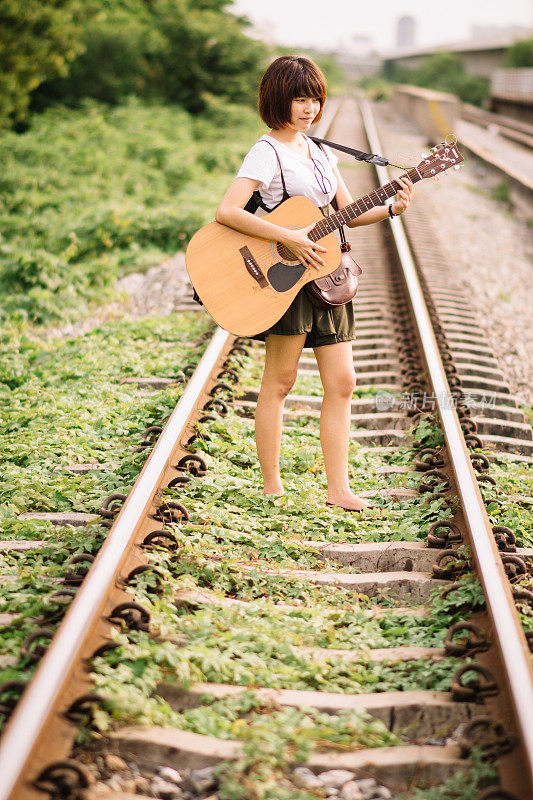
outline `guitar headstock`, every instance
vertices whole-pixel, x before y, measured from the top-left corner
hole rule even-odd
[[[457,140],[455,136],[450,135],[447,140],[433,147],[429,155],[424,155],[422,159],[416,168],[422,178],[426,178],[435,177],[445,172],[450,168],[459,169],[461,164],[464,160],[456,147]]]

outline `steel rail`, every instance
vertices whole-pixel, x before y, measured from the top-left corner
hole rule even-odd
[[[212,372],[225,349],[234,337],[219,327],[214,335],[165,427],[106,539],[28,687],[23,694],[0,740],[0,800],[11,799],[31,773],[29,765],[37,742],[41,739],[72,671],[72,666],[77,656],[81,652],[105,605],[109,590],[132,543],[139,521],[150,507],[164,472]]]
[[[449,453],[464,513],[465,520],[491,620],[496,634],[496,644],[504,667],[516,725],[521,741],[528,771],[524,778],[529,781],[530,797],[533,797],[533,674],[528,646],[515,607],[510,587],[492,531],[456,412],[431,322],[402,220],[398,217],[390,222],[420,340]],[[368,101],[362,101],[361,106],[363,121],[371,149],[375,152],[383,151]],[[381,184],[391,181],[387,168],[377,166],[376,170]]]

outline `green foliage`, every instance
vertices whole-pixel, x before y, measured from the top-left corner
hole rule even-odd
[[[185,687],[198,682],[222,683],[252,688],[256,686],[277,689],[312,691],[346,692],[352,694],[419,689],[449,691],[453,675],[460,664],[456,658],[449,657],[433,660],[426,658],[404,662],[374,662],[364,653],[356,660],[336,655],[316,657],[309,651],[299,651],[279,639],[279,635],[255,637],[249,632],[235,637],[229,636],[219,642],[216,635],[197,644],[193,643],[178,647],[168,643],[149,642],[146,636],[138,645],[134,644],[108,658],[108,664],[128,668],[137,675],[139,662],[158,664],[158,682],[166,681]]]
[[[123,0],[111,4],[105,0],[91,0],[90,6],[99,11],[83,33],[84,50],[73,63],[67,75],[47,82],[33,97],[33,108],[40,109],[57,100],[76,106],[82,97],[92,97],[102,102],[119,103],[132,94],[148,99],[179,104],[195,114],[207,109],[211,94],[231,102],[252,104],[255,100],[257,85],[265,57],[265,50],[261,43],[245,35],[246,22],[227,11],[228,0],[214,0],[199,3],[192,0]]]
[[[469,758],[469,762],[464,770],[458,772],[438,785],[434,785],[427,789],[413,788],[407,793],[401,793],[396,800],[471,800],[476,797],[481,789],[496,785],[498,778],[497,769],[493,762],[487,761],[480,749],[474,748]]]
[[[509,48],[506,54],[506,63],[509,67],[522,68],[533,67],[533,37],[515,41]]]
[[[464,71],[460,57],[455,54],[447,52],[439,52],[425,58],[418,68],[415,69],[413,77],[417,85],[424,86],[450,91],[450,88]]]
[[[381,73],[384,78],[392,83],[408,83],[412,71],[395,62],[394,59],[384,59],[381,71]]]
[[[310,709],[270,709],[264,705],[261,714],[251,714],[249,722],[241,717],[234,724],[243,742],[243,756],[234,763],[225,763],[219,772],[221,784],[219,794],[222,800],[312,800],[316,793],[296,788],[290,780],[289,770],[291,762],[304,762],[316,749],[347,750],[395,745],[399,743],[398,737],[388,732],[382,721],[371,720],[366,713],[348,712],[332,715]]]
[[[0,539],[5,540],[41,540],[42,546],[29,552],[3,551],[0,555],[0,573],[13,576],[14,583],[0,582],[0,610],[15,616],[0,626],[0,655],[11,659],[0,664],[0,683],[22,675],[28,680],[34,668],[26,656],[20,656],[21,641],[35,628],[35,618],[52,609],[54,623],[61,618],[61,604],[50,598],[67,571],[67,560],[76,553],[96,553],[106,534],[96,521],[82,528],[57,527],[49,523],[19,518],[24,511],[70,511],[97,512],[104,498],[114,492],[128,493],[149,453],[132,451],[132,443],[138,443],[146,426],[165,421],[180,395],[184,382],[151,395],[141,394],[132,386],[121,382],[123,378],[150,374],[179,377],[179,365],[196,362],[206,345],[198,338],[212,326],[206,315],[182,314],[160,319],[154,318],[106,324],[79,338],[47,341],[8,330],[0,340],[3,356],[0,365],[0,445],[4,454],[0,471]],[[85,475],[73,474],[68,467],[81,462],[90,466]]]
[[[441,429],[437,426],[430,414],[422,417],[414,429],[413,434],[414,441],[421,447],[425,447],[438,448],[443,446],[444,442],[444,436]]]
[[[509,186],[506,181],[501,181],[491,187],[490,192],[491,198],[508,206],[509,206],[511,202]]]
[[[261,794],[261,783],[267,780],[272,790],[276,781],[284,777],[285,787],[290,762],[305,760],[315,749],[339,751],[398,745],[399,737],[389,731],[381,720],[372,719],[365,710],[341,711],[334,715],[324,713],[310,707],[301,709],[282,708],[273,700],[259,699],[253,691],[243,689],[239,694],[219,700],[205,694],[202,706],[178,713],[159,697],[151,696],[164,673],[173,671],[177,647],[160,645],[160,660],[157,664],[150,660],[148,651],[140,644],[133,646],[138,656],[135,662],[122,662],[113,657],[95,659],[93,677],[106,702],[105,710],[98,713],[97,722],[100,730],[110,730],[114,718],[142,725],[157,724],[227,740],[241,740],[243,747],[243,757],[233,762],[223,763],[219,771],[221,783],[220,796],[224,798],[269,798],[278,800],[282,797],[302,798],[301,794]],[[238,792],[239,780],[245,795]]]
[[[70,66],[68,74],[48,80],[32,96],[31,111],[41,111],[54,102],[60,102],[72,106],[79,105],[80,100],[85,97],[91,97],[110,104],[117,104],[126,100],[130,94],[149,97],[153,92],[148,58],[141,56],[144,50],[148,51],[150,42],[145,42],[146,38],[145,28],[135,20],[128,19],[120,22],[93,22],[84,29],[83,36],[84,50]]]
[[[388,101],[392,98],[393,84],[382,74],[380,75],[371,75],[365,76],[358,81],[358,85],[362,88],[367,96],[374,101]]]
[[[340,94],[350,90],[350,80],[345,70],[339,62],[334,54],[327,54],[322,52],[305,50],[306,52],[319,66],[326,78],[329,94]]]
[[[252,601],[245,607],[236,606],[220,607],[208,601],[193,614],[180,610],[177,617],[173,613],[172,630],[175,635],[197,646],[211,640],[218,646],[227,646],[232,640],[243,643],[253,638],[267,642],[276,638],[279,644],[281,631],[284,645],[296,648],[308,647],[327,648],[350,651],[360,650],[363,659],[371,648],[402,646],[407,639],[411,645],[442,647],[446,631],[453,620],[453,614],[442,610],[437,611],[436,601],[440,596],[431,602],[434,613],[426,618],[397,612],[393,608],[377,619],[373,608],[366,608],[364,602],[352,599],[344,606],[329,608],[314,604],[289,607],[278,606],[269,600]]]
[[[109,297],[115,278],[126,272],[145,270],[185,247],[186,242],[195,231],[213,217],[215,205],[231,179],[258,128],[257,116],[249,109],[211,101],[203,118],[194,118],[179,107],[145,106],[133,97],[127,104],[113,109],[89,100],[77,111],[56,107],[41,115],[24,135],[5,131],[0,140],[0,160],[3,166],[0,178],[0,318],[14,315],[41,324],[75,316],[89,303]],[[220,141],[221,114],[224,110],[225,139]]]
[[[26,119],[30,95],[45,79],[55,75],[65,75],[70,62],[83,50],[81,36],[84,23],[90,15],[90,10],[82,0],[3,0],[0,20],[0,127],[5,127],[14,122],[19,123]]]
[[[250,39],[243,34],[240,23],[233,15],[208,9],[193,11],[194,3],[184,1],[180,5],[184,8],[176,13],[175,3],[170,0],[159,0],[154,6],[157,23],[157,29],[165,43],[157,57],[158,67],[157,81],[166,100],[180,103],[196,114],[205,108],[205,93],[224,97],[234,102],[254,102],[260,75],[262,70],[264,53],[262,46],[255,40]]]
[[[396,608],[390,597],[377,617],[370,599],[340,587],[314,586],[301,577],[268,575],[268,568],[324,569],[316,542],[424,538],[430,520],[444,511],[440,500],[426,508],[423,496],[407,501],[379,498],[380,508],[355,516],[324,507],[317,424],[286,426],[282,452],[289,495],[271,500],[261,495],[251,421],[230,412],[224,420],[198,426],[196,448],[205,454],[209,474],[181,487],[179,498],[192,511],[189,524],[172,527],[179,544],[176,552],[155,549],[147,555],[163,576],[161,594],[155,594],[146,575],[127,591],[150,611],[151,631],[112,633],[119,648],[93,661],[93,678],[105,705],[94,710],[97,736],[121,724],[160,725],[241,742],[242,757],[219,766],[217,793],[225,800],[312,800],[313,794],[294,786],[289,765],[306,760],[316,750],[346,751],[403,744],[410,733],[389,731],[384,723],[359,710],[328,715],[310,708],[283,708],[272,701],[258,699],[253,690],[257,685],[358,693],[423,688],[448,691],[457,659],[372,662],[370,649],[402,644],[440,646],[451,623],[464,617],[464,607],[476,609],[484,603],[478,582],[471,577],[460,579],[458,589],[444,598],[436,591],[423,618]],[[186,361],[198,359],[202,348],[197,339],[209,323],[204,315],[180,315],[107,324],[80,338],[42,342],[12,330],[2,342],[6,356],[0,377],[5,410],[0,413],[5,470],[1,489],[6,511],[2,538],[43,537],[43,526],[16,519],[21,508],[96,508],[104,493],[129,489],[146,454],[131,454],[131,439],[148,424],[164,421],[178,397],[179,387],[146,398],[119,382],[127,375],[176,374]],[[0,587],[0,609],[16,615],[0,631],[0,654],[10,657],[0,676],[0,682],[34,671],[19,646],[43,610],[58,612],[51,597],[73,552],[96,552],[106,534],[95,525],[82,530],[47,529],[45,547],[26,554],[3,553],[0,571],[16,579]],[[412,463],[413,452],[406,447],[387,453],[350,450],[350,470],[360,489],[416,485],[420,474],[379,475],[377,466]],[[199,679],[250,686],[234,697],[202,699],[202,705],[179,713],[165,699],[165,684],[187,685]],[[463,770],[431,793],[413,788],[409,797],[469,800],[495,773],[474,754]],[[524,491],[526,468],[499,456],[493,471],[505,489]],[[255,380],[262,361],[258,349],[242,359],[241,387]],[[96,469],[77,481],[64,470],[69,463],[89,460],[108,467],[104,473]],[[208,586],[204,601],[175,603],[177,589]],[[413,432],[420,442],[438,443],[438,430],[426,417]],[[329,654],[324,658],[303,649],[318,647],[351,651],[358,659]],[[230,605],[220,603],[222,593],[252,602]],[[332,564],[328,571],[351,569]],[[289,600],[291,605],[276,605],[278,599]],[[95,732],[83,731],[85,741]]]
[[[416,69],[411,70],[397,64],[391,59],[385,61],[382,72],[384,78],[394,83],[405,83],[440,91],[455,94],[463,101],[480,106],[488,94],[490,82],[486,79],[476,77],[467,73],[459,56],[449,52],[439,52],[426,57]]]
[[[169,415],[181,389],[174,387],[152,396],[139,395],[132,386],[120,383],[123,378],[146,375],[179,375],[178,364],[197,360],[204,346],[194,342],[210,325],[207,315],[181,315],[105,324],[88,335],[68,340],[40,341],[13,330],[5,333],[0,341],[4,355],[0,367],[0,444],[3,454],[0,476],[0,509],[4,523],[11,530],[19,513],[23,511],[97,511],[103,498],[111,492],[128,490],[146,454],[131,453],[131,438],[137,439],[145,428]],[[68,464],[91,463],[94,469],[82,476],[69,474]],[[121,464],[117,453],[123,449]]]

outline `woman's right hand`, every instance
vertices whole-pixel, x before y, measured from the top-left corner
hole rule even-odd
[[[283,229],[283,234],[280,239],[281,243],[287,247],[303,265],[309,268],[318,270],[326,264],[319,254],[327,252],[328,249],[309,239],[308,235],[311,230],[317,224],[314,222],[307,226],[299,229]]]

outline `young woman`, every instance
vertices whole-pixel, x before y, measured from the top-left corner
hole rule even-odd
[[[272,210],[284,197],[284,181],[288,195],[305,195],[324,208],[335,197],[340,208],[354,202],[336,166],[338,159],[329,148],[320,149],[306,134],[311,125],[320,119],[326,97],[326,82],[316,63],[303,56],[283,56],[273,61],[264,74],[259,87],[259,114],[271,131],[259,139],[246,156],[239,172],[218,206],[215,220],[246,234],[284,243],[309,270],[320,269],[325,248],[309,239],[308,234],[314,223],[303,229],[283,228],[246,211],[244,207],[257,189],[265,206]],[[255,416],[255,436],[265,495],[283,493],[279,462],[284,401],[295,381],[299,359],[304,347],[313,347],[324,391],[320,420],[320,436],[328,487],[327,503],[353,511],[359,511],[369,505],[351,491],[348,479],[348,455],[351,403],[355,380],[351,341],[355,330],[352,304],[325,310],[316,308],[301,289],[287,311],[275,325],[258,337],[265,340],[266,360]],[[412,182],[397,178],[402,185],[391,211],[395,216],[404,212],[412,198]],[[374,207],[350,223],[349,228],[388,219],[388,206]]]

